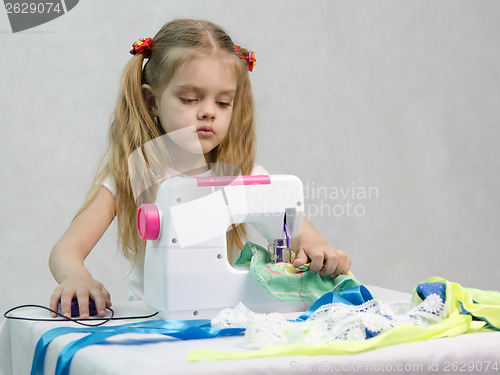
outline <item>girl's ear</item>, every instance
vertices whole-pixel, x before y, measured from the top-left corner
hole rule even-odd
[[[152,116],[157,117],[158,115],[158,110],[157,101],[153,92],[153,88],[150,85],[144,84],[140,87],[142,87],[142,93],[146,104]]]

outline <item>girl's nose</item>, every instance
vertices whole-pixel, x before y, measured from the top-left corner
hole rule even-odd
[[[205,103],[205,105],[201,106],[198,116],[200,120],[213,120],[216,118],[215,103],[213,104]]]

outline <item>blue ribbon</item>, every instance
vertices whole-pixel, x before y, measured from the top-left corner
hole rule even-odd
[[[211,338],[223,336],[234,336],[242,333],[245,329],[233,328],[221,329],[210,326],[210,320],[155,320],[145,322],[114,326],[84,327],[86,328],[74,327],[61,327],[50,330],[43,334],[38,342],[36,347],[31,371],[31,375],[42,375],[44,366],[45,356],[48,346],[54,339],[61,335],[69,333],[88,333],[88,335],[80,339],[76,340],[65,346],[59,355],[56,367],[56,375],[68,375],[72,359],[78,350],[90,345],[107,345],[106,339],[115,335],[127,333],[153,333],[160,334],[182,340]],[[125,345],[131,345],[131,340],[124,342]],[[121,344],[121,342],[115,342],[112,344]],[[132,340],[134,344],[138,344],[135,340]]]

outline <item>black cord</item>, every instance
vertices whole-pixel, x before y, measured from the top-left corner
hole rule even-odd
[[[149,315],[143,316],[138,316],[122,317],[114,318],[114,310],[108,307],[105,308],[111,312],[111,316],[109,317],[98,318],[92,317],[88,319],[78,319],[67,317],[45,306],[39,305],[22,305],[12,308],[4,313],[4,318],[9,319],[35,321],[59,322],[60,321],[71,321],[77,324],[89,327],[94,327],[102,325],[112,320],[146,319],[156,316],[158,312]],[[63,318],[64,319],[59,319],[51,318],[53,319],[31,318],[11,316],[8,316],[9,313],[16,310],[24,308],[41,308],[49,311]],[[85,323],[82,321],[102,321],[102,322],[94,324]]]

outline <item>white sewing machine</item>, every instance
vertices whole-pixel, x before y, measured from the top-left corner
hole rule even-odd
[[[181,177],[168,179],[160,187],[155,204],[140,205],[137,217],[139,236],[148,241],[145,254],[144,287],[145,302],[165,318],[212,318],[223,308],[236,306],[240,302],[255,312],[287,312],[305,310],[304,302],[284,302],[273,297],[251,274],[248,267],[233,267],[227,260],[226,233],[231,224],[250,223],[269,241],[272,262],[289,260],[289,239],[299,235],[304,209],[302,182],[295,176],[278,175],[262,176]]]

